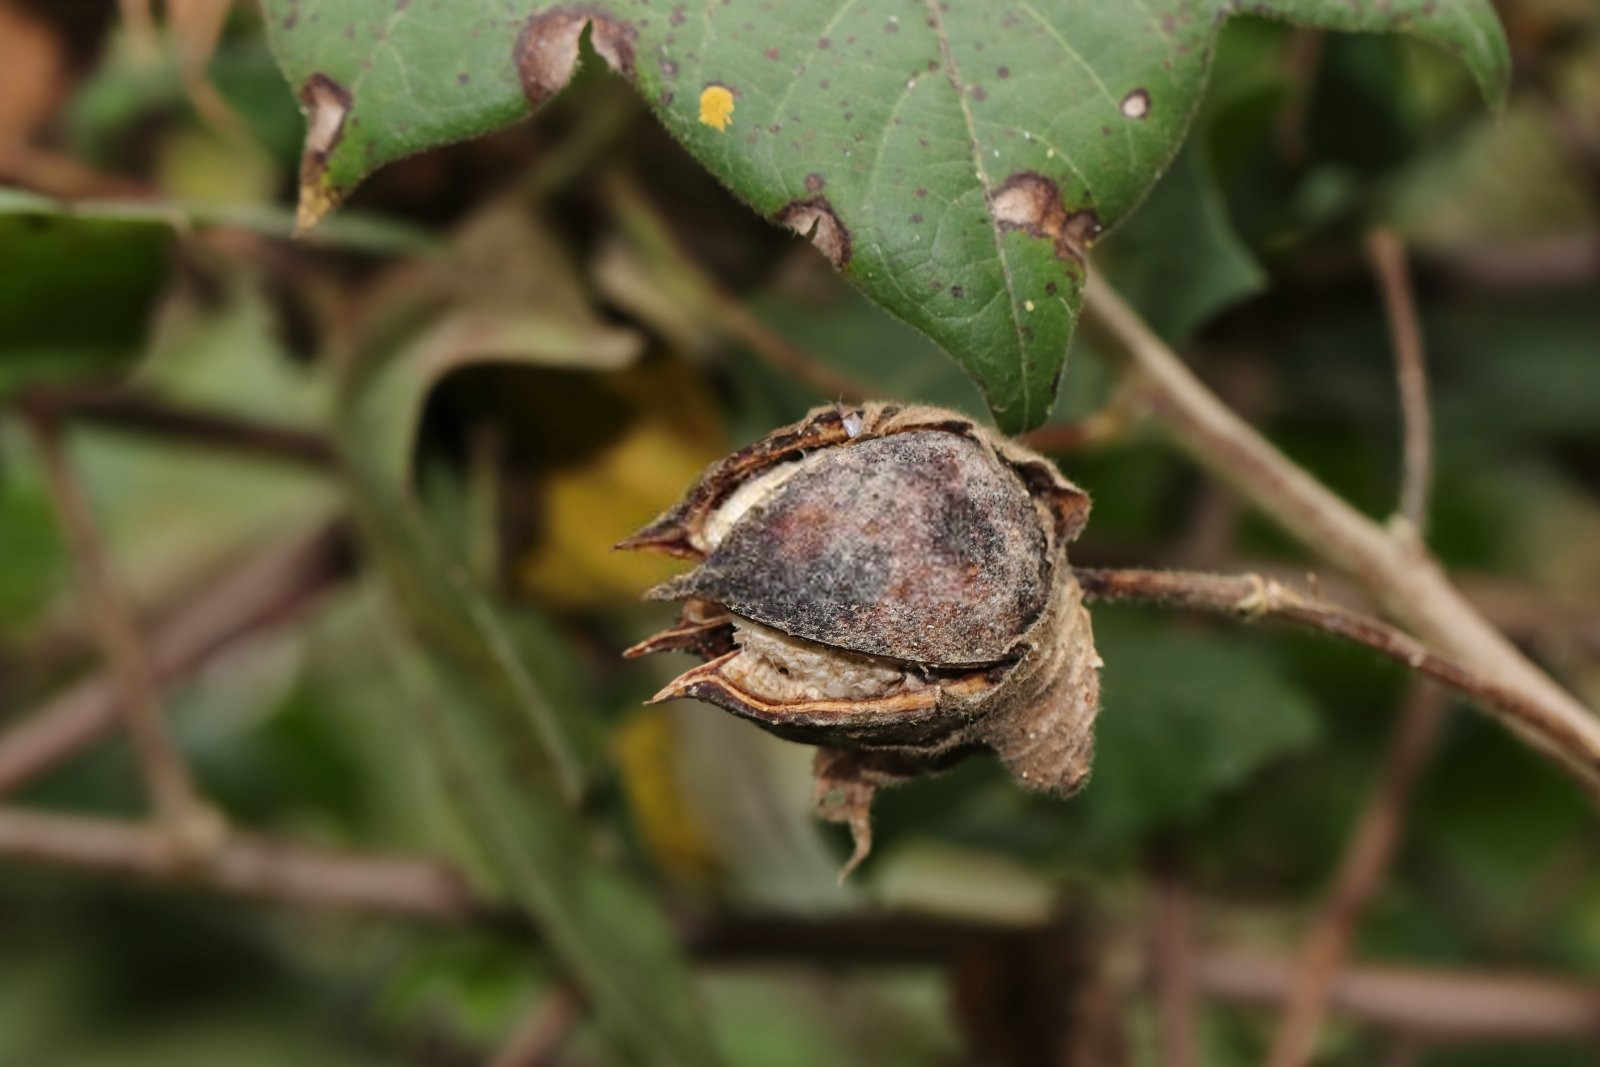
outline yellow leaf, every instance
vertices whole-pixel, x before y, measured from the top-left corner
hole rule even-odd
[[[554,470],[542,480],[538,511],[543,519],[534,551],[519,562],[518,575],[523,585],[543,599],[566,607],[612,606],[635,601],[639,592],[683,569],[682,561],[646,553],[617,553],[611,546],[675,502],[678,488],[695,480],[702,468],[718,456],[718,443],[661,414],[643,414],[623,437],[580,465]]]
[[[674,877],[687,882],[705,884],[716,875],[719,864],[713,841],[688,805],[676,770],[676,740],[669,711],[661,707],[648,707],[634,714],[617,732],[613,746],[620,769],[622,782],[641,837],[662,868]]]

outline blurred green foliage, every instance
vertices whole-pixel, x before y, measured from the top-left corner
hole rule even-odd
[[[1160,1063],[1151,990],[1124,975],[1146,941],[1153,875],[1177,873],[1200,899],[1204,941],[1291,952],[1369,789],[1407,683],[1397,668],[1309,637],[1124,608],[1095,611],[1106,689],[1095,778],[1069,802],[1024,796],[986,759],[883,795],[874,856],[846,886],[834,881],[847,842],[809,817],[808,753],[698,704],[640,708],[675,667],[617,655],[664,618],[635,595],[666,571],[606,549],[673,498],[704,462],[831,397],[776,363],[729,308],[871,392],[981,411],[981,394],[937,347],[841,281],[812,250],[739,206],[595,63],[529,125],[401,161],[368,181],[314,243],[288,241],[301,127],[251,11],[234,12],[207,71],[239,124],[221,130],[194,110],[167,44],[142,58],[127,34],[65,6],[4,4],[82,57],[31,141],[141,192],[0,189],[0,738],[98,667],[38,462],[17,412],[30,396],[128,395],[327,440],[338,464],[315,467],[224,442],[69,416],[69,452],[143,627],[156,631],[256,553],[316,530],[340,529],[349,557],[296,613],[237,637],[165,689],[175,733],[201,785],[240,829],[366,852],[440,855],[531,924],[439,924],[271,905],[0,857],[0,1065],[480,1063],[527,1014],[572,980],[591,1000],[561,1062],[1003,1063],[996,1026],[1044,1046],[1097,1025],[1073,996],[1108,996],[1127,1063]],[[1386,329],[1359,237],[1385,223],[1411,242],[1433,381],[1439,467],[1430,541],[1471,592],[1502,597],[1507,629],[1593,704],[1600,699],[1600,307],[1594,303],[1599,16],[1583,4],[1514,0],[1504,6],[1519,75],[1506,116],[1485,115],[1464,68],[1416,40],[1303,33],[1267,20],[1236,20],[1222,36],[1192,141],[1138,211],[1096,250],[1103,268],[1223,396],[1338,492],[1378,516],[1395,497],[1399,426]],[[1600,973],[1600,879],[1591,809],[1548,765],[1463,708],[1452,712],[1414,803],[1405,846],[1358,933],[1358,958],[1405,965]],[[1096,502],[1077,562],[1315,568],[1279,531],[1236,509],[1156,436],[1137,426],[1060,461]],[[133,819],[147,814],[134,759],[113,736],[4,801]],[[1257,1063],[1273,1013],[1208,1000],[1200,1024],[1205,1064]],[[1427,1066],[1592,1063],[1594,1039],[1423,1049]],[[1118,365],[1079,336],[1054,419],[1083,419],[1117,394]],[[1346,1020],[1328,1029],[1322,1063],[1365,1065],[1390,1053],[1392,1035]],[[1017,944],[1071,932],[1070,983]],[[779,937],[789,921],[839,925],[846,941]],[[756,945],[717,947],[714,933],[758,915]],[[912,921],[911,949],[874,951]],[[939,949],[962,923],[990,934]]]

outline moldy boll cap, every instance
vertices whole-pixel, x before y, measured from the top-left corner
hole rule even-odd
[[[649,598],[683,602],[678,624],[628,650],[629,657],[672,648],[694,652],[707,661],[678,677],[653,699],[692,697],[712,703],[785,738],[819,746],[815,770],[819,814],[851,825],[857,845],[851,868],[870,850],[869,801],[878,787],[944,768],[984,747],[996,751],[1020,783],[1031,789],[1065,795],[1082,785],[1089,771],[1100,665],[1080,590],[1067,563],[1066,547],[1086,523],[1090,500],[1048,461],[951,410],[871,403],[855,408],[823,407],[711,466],[676,507],[617,547],[658,549],[698,561],[698,567],[650,591]]]

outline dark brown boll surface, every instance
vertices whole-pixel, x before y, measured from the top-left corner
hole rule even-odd
[[[837,448],[799,470],[737,523],[701,566],[667,588],[670,598],[702,597],[784,633],[852,651],[940,667],[993,664],[1013,655],[1019,638],[1039,617],[1048,598],[1050,573],[1043,524],[1020,479],[974,441],[940,431],[913,431]]]
[[[650,592],[653,598],[686,601],[678,625],[630,649],[630,655],[675,648],[699,653],[707,661],[679,676],[655,698],[695,697],[752,720],[777,735],[821,747],[815,769],[820,814],[850,824],[857,841],[856,863],[870,846],[870,797],[883,785],[939,770],[979,749],[990,748],[1029,789],[1066,795],[1089,775],[1100,663],[1080,591],[1067,564],[1066,547],[1087,520],[1088,497],[1041,457],[949,410],[868,403],[856,409],[823,408],[711,466],[674,509],[622,545],[649,547],[696,559],[700,566]]]

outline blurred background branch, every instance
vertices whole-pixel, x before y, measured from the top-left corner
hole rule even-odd
[[[1047,422],[1024,437],[1094,496],[1093,519],[1072,552],[1092,593],[1105,699],[1092,783],[1068,802],[1024,797],[985,759],[881,795],[874,857],[842,888],[834,880],[848,844],[808,815],[807,753],[695,706],[640,707],[672,669],[615,657],[663,620],[636,598],[675,564],[609,552],[716,458],[820,403],[892,396],[986,415],[985,397],[951,356],[852,286],[929,269],[894,298],[969,322],[938,263],[965,246],[931,169],[886,159],[880,181],[916,200],[896,221],[914,250],[858,246],[846,273],[728,192],[653,116],[695,100],[644,99],[635,85],[672,76],[654,51],[634,55],[634,83],[613,74],[585,30],[575,80],[526,123],[411,155],[375,172],[303,241],[289,241],[306,125],[267,38],[301,32],[346,59],[416,3],[340,21],[327,5],[0,3],[0,499],[0,1061],[83,1065],[617,1063],[679,1051],[736,1062],[1230,1067],[1278,1062],[1579,1067],[1600,1048],[1594,825],[1592,707],[1600,697],[1600,363],[1596,363],[1600,14],[1561,0],[1498,2],[1515,61],[1509,103],[1492,115],[1457,58],[1406,36],[1306,30],[1241,16],[1221,34],[1190,138],[1138,209],[1094,244],[1087,307]],[[844,166],[876,147],[851,138],[876,105],[828,66],[845,42],[892,50],[917,36],[876,24],[760,41],[774,78],[805,66],[783,130],[754,123],[756,96],[738,96],[726,130],[689,123],[714,146],[837,134],[834,164],[773,198],[824,198],[851,223]],[[188,798],[227,814],[209,848],[184,848],[151,812],[148,768],[166,766]],[[519,91],[497,41],[494,63],[461,63],[448,48],[404,69],[417,93]],[[1492,723],[1443,711],[1449,685],[1502,709],[1572,761],[1564,777]],[[993,106],[1030,77],[996,20],[973,78]],[[447,109],[384,127],[389,139],[426,141]],[[124,725],[140,711],[165,740],[141,757]],[[466,16],[433,37],[466,46]],[[1244,633],[1238,616],[1293,624]]]

